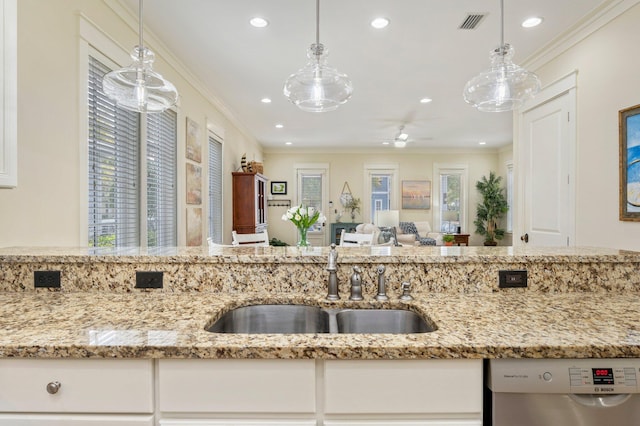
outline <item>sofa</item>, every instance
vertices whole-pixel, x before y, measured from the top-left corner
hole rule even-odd
[[[396,229],[396,238],[399,244],[406,245],[419,245],[430,246],[443,245],[443,241],[442,238],[444,234],[436,232],[432,232],[430,225],[428,221],[417,221],[415,222],[400,222],[398,227]]]

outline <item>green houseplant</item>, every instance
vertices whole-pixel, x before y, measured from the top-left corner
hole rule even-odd
[[[452,246],[455,239],[454,235],[449,234],[445,234],[443,237],[443,242],[448,246]]]
[[[500,185],[502,178],[491,171],[488,180],[485,175],[476,184],[476,188],[480,193],[482,197],[482,201],[478,203],[476,214],[476,219],[474,223],[476,227],[476,233],[483,235],[485,239],[484,245],[489,246],[493,246],[497,245],[497,241],[504,237],[505,230],[498,227],[498,222],[508,210],[508,203],[503,189]]]

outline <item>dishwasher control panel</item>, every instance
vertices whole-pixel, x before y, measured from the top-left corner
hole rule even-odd
[[[488,380],[488,385],[495,392],[526,393],[561,393],[584,394],[616,394],[639,393],[638,380],[640,373],[640,360],[632,359],[498,359],[489,361],[490,369]]]

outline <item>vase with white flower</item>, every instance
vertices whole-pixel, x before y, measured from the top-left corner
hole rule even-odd
[[[307,233],[310,227],[316,223],[322,224],[326,221],[326,217],[318,210],[311,206],[306,207],[302,204],[290,208],[282,217],[282,220],[287,221],[291,221],[296,227],[298,231],[298,236],[299,236],[297,245],[300,247],[306,247],[310,246],[307,237]]]

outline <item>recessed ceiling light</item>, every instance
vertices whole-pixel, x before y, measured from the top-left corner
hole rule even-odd
[[[381,143],[384,145],[388,145],[391,143],[387,141],[386,141]]]
[[[261,101],[263,103],[267,104],[272,102],[270,98],[264,97],[266,98],[262,98]]]
[[[423,103],[424,104],[432,102],[432,99],[427,97],[420,99],[420,103]]]
[[[540,17],[530,17],[523,21],[521,25],[525,28],[530,28],[535,27],[541,24],[544,18]]]
[[[259,28],[263,28],[269,25],[269,23],[266,19],[259,17],[255,17],[250,19],[250,24],[254,27]]]
[[[479,141],[479,145],[486,145],[486,141]]]
[[[382,29],[388,26],[390,22],[389,19],[383,17],[380,17],[373,19],[370,24],[373,28],[378,29]]]
[[[284,127],[283,124],[276,124],[275,127],[276,128],[280,129]]]
[[[291,145],[294,143],[290,142],[285,142],[285,145]]]

